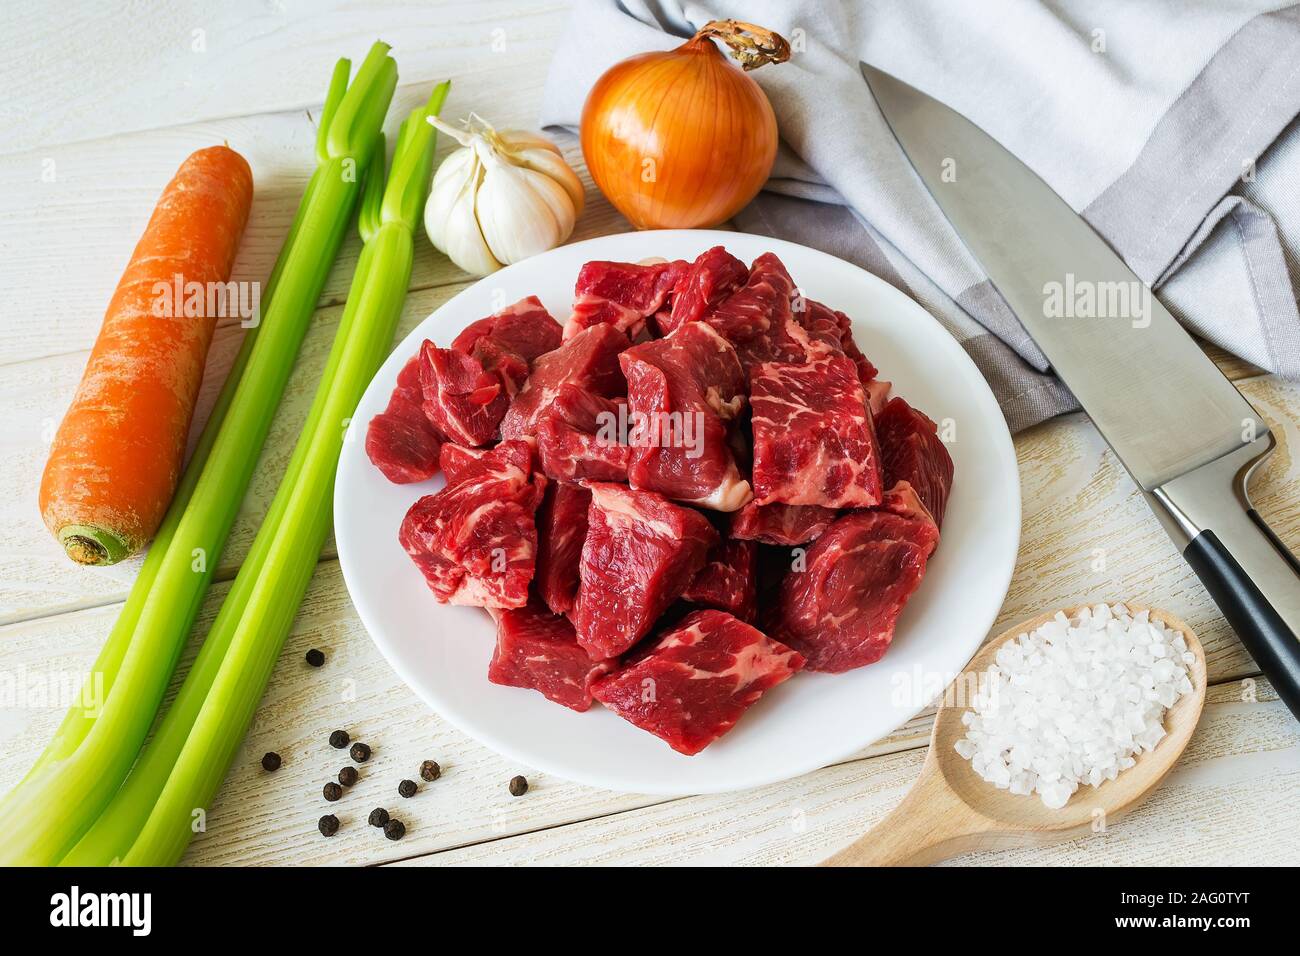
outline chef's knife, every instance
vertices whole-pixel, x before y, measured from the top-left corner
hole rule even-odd
[[[1251,506],[1246,490],[1250,475],[1276,444],[1264,421],[1139,279],[1081,217],[1028,167],[965,117],[896,78],[861,63],[861,71],[901,147],[943,212],[1051,365],[1072,391],[1144,494],[1150,506],[1292,713],[1300,717],[1300,565]]]

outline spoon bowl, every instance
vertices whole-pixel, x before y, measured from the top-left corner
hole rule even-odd
[[[928,754],[916,783],[899,806],[867,834],[827,860],[826,865],[921,865],[973,850],[1043,845],[1101,830],[1143,801],[1170,771],[1191,738],[1203,706],[1207,686],[1204,650],[1193,631],[1174,615],[1130,602],[1124,602],[1132,614],[1148,611],[1151,619],[1182,635],[1194,659],[1188,670],[1192,689],[1167,710],[1163,721],[1166,733],[1153,750],[1135,756],[1135,765],[1096,787],[1081,785],[1064,807],[1054,810],[1044,805],[1037,794],[1017,795],[984,781],[954,747],[967,731],[962,717],[970,708],[964,689],[975,687],[975,679],[992,665],[999,647],[1053,619],[1057,611],[1047,612],[1008,629],[984,645],[949,688],[935,718]],[[1084,605],[1061,609],[1072,618]]]

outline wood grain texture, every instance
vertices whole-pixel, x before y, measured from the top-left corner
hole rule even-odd
[[[318,103],[335,59],[348,55],[356,65],[377,38],[392,44],[402,83],[428,83],[456,74],[487,70],[516,74],[518,79],[542,79],[546,60],[568,13],[566,0],[413,0],[359,4],[338,0],[234,0],[220,4],[195,0],[134,4],[70,0],[52,8],[41,0],[14,0],[0,7],[0,30],[8,54],[0,64],[0,83],[7,93],[0,105],[0,152],[10,152],[220,118],[299,109]]]
[[[791,781],[742,794],[686,798],[553,830],[498,840],[407,861],[405,865],[744,865],[813,864],[869,829],[900,801],[920,771],[926,750],[918,749],[837,765]],[[1245,686],[1234,682],[1211,688],[1201,723],[1177,769],[1144,805],[1102,832],[1051,847],[966,855],[950,863],[987,865],[992,863],[1105,865],[1143,863],[1169,865],[1294,863],[1300,840],[1300,818],[1287,808],[1300,780],[1300,728],[1261,679]]]

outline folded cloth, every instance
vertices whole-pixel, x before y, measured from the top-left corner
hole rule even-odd
[[[1272,372],[1300,380],[1300,120],[1300,5],[1247,0],[1226,4],[1216,0],[1099,0],[1081,5],[1044,5],[1037,0],[822,2],[815,0],[577,0],[547,76],[542,125],[576,128],[586,94],[605,68],[634,53],[675,47],[706,21],[731,17],[763,25],[788,37],[794,52],[790,62],[751,72],[772,100],[783,141],[765,191],[734,219],[742,230],[798,241],[857,263],[912,295],[960,340],[990,382],[1013,431],[1079,407],[938,209],[899,148],[859,72],[859,59],[912,84],[969,117],[1024,161],[1090,222],[1190,331]]]

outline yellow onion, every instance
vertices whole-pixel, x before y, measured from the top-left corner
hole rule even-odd
[[[790,58],[790,46],[781,36],[751,24],[728,20],[709,22],[682,46],[670,51],[645,53],[624,60],[604,72],[587,97],[581,121],[581,140],[585,161],[597,185],[612,204],[638,228],[695,228],[715,225],[728,219],[752,199],[769,176],[776,155],[778,135],[774,111],[757,82],[733,66],[713,42],[715,38],[729,45],[745,70]]]

